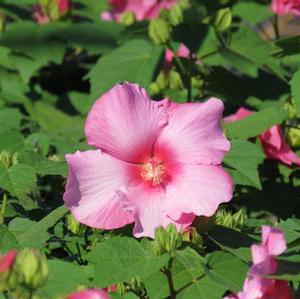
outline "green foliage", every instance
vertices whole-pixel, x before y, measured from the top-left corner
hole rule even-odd
[[[287,146],[299,155],[300,99],[300,35],[291,35],[280,22],[278,37],[273,27],[274,17],[267,1],[242,0],[238,1],[217,0],[209,1],[181,0],[169,9],[164,9],[152,20],[140,20],[131,10],[121,14],[119,22],[102,20],[99,16],[111,8],[106,0],[73,0],[70,10],[61,16],[55,6],[49,10],[51,22],[39,25],[34,18],[33,7],[38,0],[1,0],[0,8],[0,256],[13,249],[18,251],[18,264],[16,276],[5,274],[6,292],[0,295],[0,299],[61,299],[78,290],[89,288],[117,288],[108,296],[118,299],[195,299],[219,299],[230,293],[241,290],[252,260],[250,248],[252,244],[261,242],[260,225],[278,226],[283,232],[287,243],[287,250],[278,259],[278,270],[269,277],[288,281],[296,294],[300,281],[299,165],[282,161],[269,159],[259,136],[277,124],[282,128],[283,136],[273,147],[287,154]],[[149,238],[135,239],[132,235],[132,225],[112,230],[94,229],[79,223],[63,204],[63,194],[69,170],[64,155],[78,151],[93,150],[85,141],[84,126],[87,115],[94,102],[113,86],[124,81],[135,83],[146,89],[154,100],[167,99],[182,104],[188,102],[199,103],[211,97],[219,97],[224,103],[224,117],[234,113],[242,106],[254,111],[249,117],[233,122],[222,122],[224,133],[232,145],[222,162],[224,170],[230,174],[234,183],[233,200],[224,204],[210,217],[199,217],[186,231],[177,231],[174,226],[158,227],[154,241]],[[172,50],[172,59],[165,61],[167,49]],[[1,272],[0,285],[2,291],[4,277]],[[190,51],[182,50],[183,43]]]

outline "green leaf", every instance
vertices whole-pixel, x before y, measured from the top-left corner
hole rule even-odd
[[[222,252],[215,252],[206,256],[206,261],[208,269],[207,268],[206,274],[213,280],[217,283],[234,292],[238,292],[242,289],[245,278],[249,268],[247,264],[243,262],[238,258],[228,253]]]
[[[0,110],[0,131],[8,130],[11,129],[15,129],[19,128],[22,119],[22,115],[18,109],[14,108],[4,108]]]
[[[286,81],[285,77],[285,73],[283,69],[281,69],[279,61],[272,57],[272,55],[278,48],[273,44],[265,41],[256,33],[248,28],[244,26],[239,28],[239,30],[232,34],[232,37],[228,51],[229,49],[233,54],[229,58],[228,63],[230,63],[234,66],[240,71],[245,70],[245,66],[244,66],[239,63],[243,60],[248,61],[247,64],[248,66],[249,62],[266,71],[274,74],[278,77],[284,81]],[[239,56],[239,59],[232,60],[233,55]],[[252,75],[249,72],[248,75]],[[244,61],[243,64],[246,64]]]
[[[60,206],[54,210],[41,220],[38,222],[34,222],[29,226],[22,233],[17,236],[17,241],[18,239],[20,245],[24,247],[36,247],[41,248],[44,246],[44,242],[49,238],[44,234],[47,234],[48,229],[52,227],[66,214],[67,210],[66,206]]]
[[[263,4],[249,1],[244,1],[246,2],[239,1],[241,2],[237,2],[233,7],[233,11],[232,9],[233,14],[238,16],[250,23],[254,25],[255,24],[264,21],[273,15],[268,5]]]
[[[177,291],[193,282],[198,280],[204,273],[202,267],[202,263],[203,259],[197,252],[192,249],[188,247],[181,251],[177,251],[175,254],[172,270],[172,274],[174,286]],[[169,287],[166,276],[160,272],[156,272],[145,281],[147,292],[151,299],[157,299],[169,297],[168,296],[170,292]]]
[[[43,287],[39,288],[36,294],[42,298],[50,298],[48,299],[56,298],[60,296],[64,297],[68,294],[75,291],[79,286],[83,286],[88,284],[88,276],[83,267],[70,263],[59,260],[48,260],[49,271],[49,275],[48,279],[46,283]]]
[[[100,58],[94,67],[93,67],[88,75],[91,83],[91,98],[95,100],[114,85],[119,82],[127,81],[137,83],[146,88],[150,83],[162,51],[161,47],[153,45],[147,41],[143,40],[134,40],[128,42]]]
[[[95,272],[94,283],[100,287],[106,287],[113,284],[126,281],[137,276],[141,278],[146,278],[148,277],[161,268],[168,262],[168,256],[165,255],[157,257],[147,248],[143,247],[141,243],[131,238],[125,237],[117,237],[106,241],[101,242],[89,255],[89,259],[95,264]]]
[[[296,282],[300,282],[300,262],[296,262],[284,261],[280,260],[279,262],[278,260],[278,265],[277,270],[275,274],[270,276],[271,277],[277,279],[291,281]]]
[[[58,161],[46,160],[42,160],[41,162],[36,165],[36,170],[37,174],[44,176],[45,175],[59,175],[65,177],[67,176],[67,165],[65,161]]]
[[[11,130],[6,130],[4,131],[0,131],[0,141],[1,139],[0,146],[0,151],[7,151],[13,153],[22,149],[24,145],[23,137],[19,132]]]
[[[223,249],[240,258],[246,262],[250,262],[251,260],[250,247],[257,242],[246,235],[239,232],[235,230],[220,226],[215,226],[214,230],[208,233],[210,239]]]
[[[237,139],[231,141],[231,148],[230,152],[226,155],[224,159],[224,163],[234,169],[227,169],[232,174],[235,184],[246,185],[252,186],[256,188],[261,189],[261,185],[259,177],[258,167],[263,161],[264,155],[258,145],[250,143],[246,140],[241,140]]]
[[[291,82],[290,81],[291,87],[291,92],[293,100],[295,104],[296,111],[298,116],[300,116],[300,68],[293,76]]]
[[[237,121],[223,124],[226,131],[226,135],[230,138],[239,138],[246,139],[258,136],[266,130],[277,124],[281,123],[287,118],[288,114],[287,110],[283,108],[283,106],[279,104],[275,105],[275,106],[260,110],[260,111],[252,113],[252,114],[245,118]]]
[[[226,290],[223,286],[216,283],[207,276],[205,276],[198,281],[193,283],[182,291],[183,292],[180,292],[176,298],[181,299],[190,299],[194,298],[201,299],[220,299],[225,292]]]
[[[35,169],[31,166],[23,164],[16,164],[8,168],[0,161],[0,187],[9,192],[14,196],[21,197],[25,195],[31,191],[35,186],[36,180]]]
[[[77,117],[70,116],[59,110],[49,104],[42,102],[37,102],[34,106],[29,108],[30,113],[44,131],[50,133],[66,133],[71,136],[73,135],[77,136],[81,136],[83,132],[83,120]]]
[[[2,253],[10,250],[18,248],[18,242],[15,236],[12,232],[8,230],[7,226],[0,224],[0,250]]]

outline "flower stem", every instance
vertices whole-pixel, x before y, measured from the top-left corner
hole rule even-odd
[[[5,191],[3,194],[2,205],[0,215],[3,217],[0,217],[0,222],[2,223],[4,222],[5,212],[7,204],[7,194]]]
[[[279,39],[280,35],[279,30],[279,24],[278,15],[276,14],[275,13],[274,18],[273,25],[275,34],[275,38],[278,39]]]
[[[175,289],[172,274],[172,267],[174,259],[171,255],[167,268],[162,271],[166,276],[167,278],[170,292],[170,296],[168,298],[172,299],[176,299],[176,294],[177,294]]]

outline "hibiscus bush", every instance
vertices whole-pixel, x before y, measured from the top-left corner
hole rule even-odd
[[[0,299],[259,299],[300,299],[300,36],[300,0],[6,0],[0,1]]]

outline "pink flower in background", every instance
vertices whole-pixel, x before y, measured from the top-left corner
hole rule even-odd
[[[249,275],[252,276],[267,275],[276,272],[277,268],[277,263],[274,257],[275,257],[283,253],[286,249],[286,244],[284,236],[281,230],[277,228],[272,228],[268,226],[262,226],[262,244],[260,245],[255,244],[251,246],[252,257],[253,263],[252,267],[250,268]]]
[[[69,168],[68,178],[64,198],[65,203],[78,221],[92,227],[107,229],[118,228],[134,222],[135,224],[133,232],[136,237],[148,236],[153,238],[155,228],[173,223],[180,229],[189,226],[197,215],[212,216],[220,203],[229,201],[232,196],[232,178],[220,167],[224,156],[231,146],[220,126],[223,110],[223,102],[213,98],[203,103],[175,104],[166,99],[159,102],[151,100],[145,90],[134,84],[125,83],[117,85],[96,101],[88,116],[85,127],[85,131],[88,143],[99,149],[83,152],[77,152],[66,156]]]
[[[275,125],[261,134],[259,137],[264,151],[267,158],[281,161],[283,163],[289,165],[295,164],[300,166],[300,158],[291,150],[284,137],[281,129],[280,125]],[[242,107],[237,110],[235,114],[225,117],[224,120],[226,122],[231,122],[243,119],[252,114],[253,112]]]
[[[110,11],[103,12],[101,16],[103,20],[112,20],[119,21],[123,13],[130,12],[134,13],[136,19],[140,21],[141,20],[146,20],[153,19],[158,17],[160,12],[162,8],[170,9],[177,0],[109,0],[109,4],[113,7]]]
[[[33,6],[33,13],[34,17],[39,24],[46,24],[52,21],[53,21],[52,18],[51,14],[52,6],[55,5],[57,9],[58,15],[61,16],[65,15],[70,9],[71,5],[71,1],[69,0],[49,0],[48,5],[47,7],[42,7],[41,4],[37,4]]]
[[[286,248],[286,244],[283,233],[280,229],[267,226],[262,226],[262,245],[253,244],[251,248],[253,263],[248,273],[248,278],[246,278],[242,291],[237,294],[233,294],[223,298],[226,299],[293,299],[293,294],[289,286],[287,281],[277,280],[265,278],[262,276],[276,273],[277,268],[277,264],[275,257],[283,253]]]
[[[173,63],[174,54],[172,50],[168,49],[165,51],[164,64],[164,71],[168,72],[169,71],[171,70]],[[189,58],[190,52],[190,51],[184,44],[180,44],[180,45],[177,51],[176,50],[176,55],[179,57],[185,58]]]
[[[8,254],[2,255],[0,253],[0,273],[2,273],[9,269],[13,266],[17,253],[15,250],[12,250],[7,253]]]
[[[279,15],[292,14],[300,16],[300,0],[272,0],[272,4],[271,7],[274,13],[278,14]]]
[[[79,291],[72,294],[67,297],[66,299],[110,299],[106,291],[99,289],[89,289],[87,290]]]

